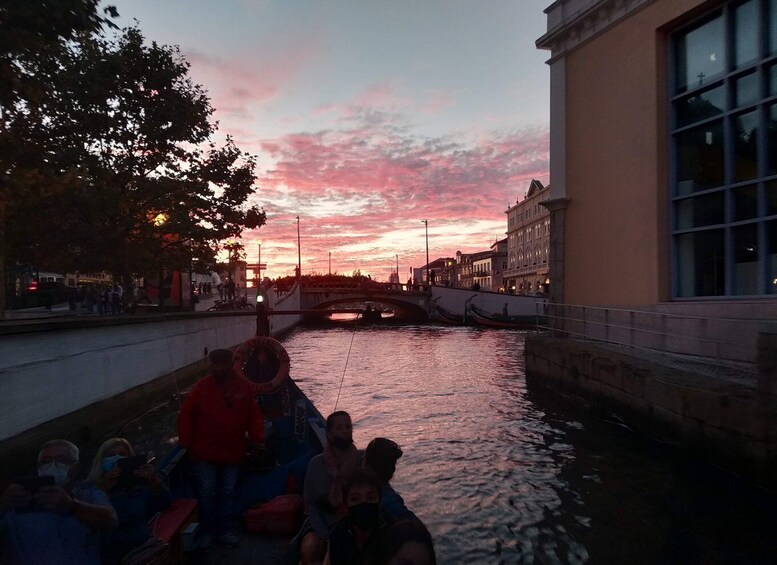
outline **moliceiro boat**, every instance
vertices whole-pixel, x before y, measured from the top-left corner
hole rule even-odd
[[[523,329],[531,329],[536,327],[537,319],[535,315],[512,315],[501,313],[494,313],[488,312],[477,306],[473,302],[469,306],[469,311],[471,319],[479,325],[498,328]]]

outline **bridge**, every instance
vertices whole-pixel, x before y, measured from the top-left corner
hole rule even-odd
[[[379,283],[366,279],[359,281],[347,282],[339,281],[335,283],[313,282],[303,285],[301,289],[300,308],[307,313],[341,311],[336,305],[368,302],[382,304],[390,307],[398,318],[410,320],[424,320],[428,318],[431,296],[431,292],[420,287],[389,283]]]

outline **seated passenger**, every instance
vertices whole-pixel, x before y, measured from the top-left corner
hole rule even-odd
[[[415,514],[406,507],[402,498],[389,484],[395,473],[397,460],[404,454],[398,444],[386,438],[379,437],[374,439],[369,443],[365,453],[367,468],[373,471],[381,482],[381,509],[390,523],[405,519],[416,518]]]
[[[85,483],[75,486],[79,463],[79,449],[67,440],[51,440],[42,446],[38,456],[37,476],[42,477],[52,477],[54,485],[30,487],[34,492],[28,491],[21,483],[33,484],[32,479],[10,484],[0,499],[0,538],[9,552],[10,563],[14,565],[44,564],[48,565],[71,564],[100,565],[99,531],[117,527],[117,516],[105,493],[93,484]]]
[[[324,565],[364,565],[373,563],[381,531],[386,526],[380,511],[380,481],[371,471],[359,471],[344,484],[343,495],[347,510],[347,514],[335,527],[329,540]]]
[[[419,519],[411,519],[398,522],[383,530],[376,552],[377,556],[374,562],[377,565],[436,565],[436,557],[431,534]]]
[[[117,564],[125,554],[146,542],[151,535],[148,525],[149,518],[169,507],[172,501],[170,492],[162,484],[152,465],[147,463],[140,466],[129,476],[123,476],[118,461],[135,455],[132,445],[124,438],[113,438],[104,442],[97,452],[87,480],[96,485],[106,492],[118,516],[118,529],[103,533],[101,537],[101,550],[103,562],[107,564]]]
[[[322,454],[315,456],[308,464],[303,491],[307,517],[294,542],[301,540],[301,561],[303,565],[321,562],[326,554],[326,543],[339,519],[345,515],[345,506],[343,502],[342,486],[345,480],[363,467],[363,452],[357,450],[353,443],[351,418],[347,412],[338,411],[331,414],[326,420],[326,433],[327,443]]]

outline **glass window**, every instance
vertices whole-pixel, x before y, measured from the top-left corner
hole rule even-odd
[[[735,181],[749,180],[757,177],[757,145],[758,111],[745,114],[734,119],[735,135],[734,143],[735,173]]]
[[[691,124],[704,119],[718,115],[725,111],[726,104],[725,97],[725,88],[722,86],[681,99],[676,105],[677,115],[677,125],[680,127]]]
[[[678,37],[677,44],[677,60],[676,89],[678,93],[707,84],[719,77],[725,71],[724,50],[724,25],[723,18],[719,16],[689,32]]]
[[[767,208],[765,214],[766,216],[777,215],[777,181],[773,181],[766,184],[766,198]]]
[[[767,175],[777,174],[777,103],[767,108],[767,120],[765,125],[766,129],[768,162],[767,165]]]
[[[686,199],[679,202],[677,209],[677,217],[678,229],[684,229],[724,223],[724,194],[722,191],[712,194],[704,195]]]
[[[740,295],[751,295],[758,294],[760,290],[758,269],[759,265],[758,257],[757,232],[757,224],[742,225],[733,229],[734,240],[735,268],[734,272],[735,284],[734,293]]]
[[[777,53],[777,0],[771,0],[768,10],[768,17],[764,20],[769,22],[769,45],[770,47],[769,52],[772,54]]]
[[[758,215],[757,185],[749,185],[751,186],[739,187],[734,190],[734,198],[735,220],[738,221],[756,218]]]
[[[773,95],[777,94],[777,64],[771,66],[769,70],[768,85],[767,91],[769,95]]]
[[[758,55],[757,8],[755,0],[749,0],[736,7],[734,14],[734,32],[735,38],[734,61],[735,67],[739,68],[755,61]]]
[[[760,99],[758,80],[758,75],[755,73],[751,73],[736,80],[735,94],[736,96],[735,106],[740,107],[755,103]]]
[[[724,183],[724,161],[723,128],[720,120],[703,127],[681,133],[677,138],[678,195],[682,195],[709,188],[720,186]]]
[[[724,254],[724,230],[720,229],[685,234],[678,236],[678,242],[679,292],[680,296],[712,296],[724,294],[725,269]]]

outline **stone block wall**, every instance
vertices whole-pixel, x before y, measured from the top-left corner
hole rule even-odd
[[[773,385],[751,385],[728,381],[658,364],[599,346],[594,343],[530,334],[526,340],[525,353],[527,379],[532,383],[556,389],[568,390],[604,405],[619,413],[630,425],[651,436],[674,443],[694,454],[741,476],[745,476],[770,489],[777,489],[777,399]],[[777,372],[777,331],[770,336],[762,338],[762,358]]]

